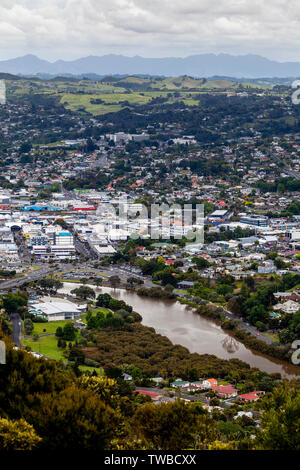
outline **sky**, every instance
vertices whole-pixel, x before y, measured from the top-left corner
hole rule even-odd
[[[184,57],[195,54],[208,53],[257,54],[279,61],[300,61],[300,0],[294,0],[55,0],[0,0],[0,60],[31,54],[52,61],[59,59],[70,60],[89,55],[120,54],[131,56],[140,55],[144,57]]]

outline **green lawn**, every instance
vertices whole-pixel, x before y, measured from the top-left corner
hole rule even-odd
[[[151,100],[151,96],[145,96],[144,94],[134,93],[114,93],[112,94],[103,94],[98,96],[98,98],[102,99],[105,103],[114,104],[119,104],[120,102],[127,101],[130,103],[137,104],[145,104],[149,101]]]
[[[277,334],[275,333],[263,333],[261,334],[274,342],[279,343],[279,339]]]
[[[92,371],[96,370],[97,374],[101,376],[105,375],[104,374],[104,372],[103,368],[92,367],[83,365],[80,365],[79,368],[82,372],[88,371],[89,372],[94,372]]]
[[[54,335],[52,336],[44,337],[40,337],[38,341],[34,341],[31,339],[27,339],[22,341],[23,345],[30,347],[32,351],[40,353],[52,359],[57,360],[62,359],[65,363],[67,360],[63,355],[63,350],[57,347],[57,339]],[[79,369],[84,372],[87,371],[92,372],[96,369],[97,374],[101,376],[105,374],[103,368],[80,365]]]
[[[179,293],[181,293],[185,295],[191,294],[186,290],[182,289],[179,289],[176,288],[174,289],[176,294],[177,292]]]
[[[28,339],[22,340],[23,346],[28,346],[34,351],[42,354],[50,358],[57,360],[62,359],[66,361],[63,355],[63,350],[57,347],[57,343],[58,339],[54,336],[40,337],[38,341],[33,341],[32,339]]]
[[[105,314],[109,313],[110,311],[109,309],[101,307],[100,307],[96,308],[96,309],[92,311],[94,315],[95,314],[99,312],[101,313],[101,312]]]
[[[59,102],[62,104],[68,109],[75,111],[82,109],[92,114],[97,115],[105,114],[107,113],[120,111],[122,108],[122,106],[117,104],[110,105],[98,104],[92,104],[90,99],[95,99],[100,98],[100,95],[82,94],[75,94],[68,93],[70,94],[64,94]]]
[[[32,334],[38,334],[40,337],[38,341],[35,341],[31,338],[27,338],[22,340],[23,346],[29,346],[33,351],[38,352],[46,356],[56,360],[61,359],[65,359],[63,356],[63,351],[57,347],[57,343],[58,339],[55,335],[56,330],[59,326],[63,328],[65,324],[70,322],[65,320],[66,321],[56,321],[44,323],[34,323],[34,329]],[[41,336],[47,334],[52,336]],[[46,332],[42,330],[46,329]],[[69,343],[67,340],[67,344]]]
[[[34,327],[33,334],[43,335],[46,334],[55,334],[56,330],[59,326],[63,328],[66,323],[69,323],[69,321],[51,321],[53,322],[41,323],[33,323]],[[43,331],[46,330],[46,332]]]
[[[120,111],[124,106],[123,102],[128,102],[131,104],[139,104],[137,105],[146,104],[152,98],[139,93],[115,93],[94,94],[84,93],[86,94],[68,93],[63,94],[60,101],[65,107],[75,111],[81,109],[83,109],[88,112],[95,115],[106,114],[106,113]],[[91,102],[91,100],[95,100],[100,98],[104,103],[96,104]]]
[[[230,383],[228,381],[222,380],[218,380],[218,385],[227,385]]]
[[[186,104],[188,106],[199,106],[199,102],[198,100],[190,99],[185,99],[183,100],[184,104]]]

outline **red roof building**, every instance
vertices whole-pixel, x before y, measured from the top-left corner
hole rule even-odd
[[[261,396],[265,394],[265,392],[263,391],[255,391],[250,393],[239,395],[238,398],[244,401],[248,402],[253,401],[257,401]]]
[[[166,265],[173,265],[175,262],[175,260],[171,259],[167,259],[165,262]]]
[[[219,396],[221,398],[227,398],[234,397],[238,395],[238,390],[232,387],[232,385],[228,384],[230,385],[213,385],[212,384],[211,389],[215,391],[218,397]]]
[[[136,390],[132,393],[139,393],[143,395],[151,397],[151,399],[157,399],[159,396],[159,394],[157,393],[144,390]]]

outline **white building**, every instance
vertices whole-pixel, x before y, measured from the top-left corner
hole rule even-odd
[[[281,304],[282,303],[277,304],[273,307],[275,311],[276,310],[281,310],[285,312],[286,313],[296,313],[299,309],[300,311],[300,304],[294,301],[290,300],[289,300],[285,302]]]
[[[29,310],[31,314],[32,313],[37,316],[44,316],[49,321],[73,320],[79,318],[82,313],[82,308],[80,308],[75,304],[71,302],[67,301],[58,301],[51,301],[41,302],[33,304]]]

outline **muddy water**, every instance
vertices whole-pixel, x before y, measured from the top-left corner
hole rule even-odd
[[[300,375],[300,367],[289,364],[279,360],[269,358],[259,353],[246,348],[242,343],[234,339],[212,320],[206,319],[195,313],[193,309],[174,301],[163,300],[143,297],[138,296],[135,292],[127,291],[123,289],[114,289],[106,287],[101,287],[97,288],[91,285],[97,294],[106,292],[116,298],[121,299],[133,307],[134,310],[142,315],[143,319],[142,323],[146,326],[153,327],[156,332],[168,337],[174,344],[180,344],[188,348],[190,352],[196,352],[200,354],[211,354],[223,359],[237,358],[246,362],[252,367],[256,367],[269,373],[280,372],[283,377],[292,378]],[[60,292],[68,293],[76,287],[73,283],[64,283],[64,288]]]

